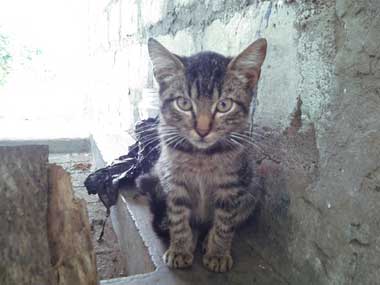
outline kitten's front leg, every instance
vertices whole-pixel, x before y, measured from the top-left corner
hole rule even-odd
[[[228,271],[232,268],[233,262],[231,255],[231,246],[234,234],[235,229],[233,225],[233,218],[234,214],[218,207],[215,211],[214,221],[212,226],[204,241],[203,249],[204,249],[203,263],[206,267],[208,269],[215,272],[224,272]]]
[[[191,267],[193,260],[193,252],[195,248],[194,244],[195,236],[193,239],[193,234],[190,225],[191,201],[183,185],[176,185],[174,190],[169,192],[167,199],[167,207],[169,222],[170,245],[168,250],[165,253],[163,257],[164,262],[170,267],[175,268],[182,268]]]
[[[205,253],[203,257],[203,264],[210,270],[216,272],[224,272],[228,271],[232,268],[233,262],[231,255],[231,246],[236,227],[247,218],[254,208],[255,204],[255,199],[247,192],[241,189],[235,188],[235,184],[230,186],[236,189],[224,189],[219,192],[220,196],[216,198],[213,224],[204,242],[204,249]]]

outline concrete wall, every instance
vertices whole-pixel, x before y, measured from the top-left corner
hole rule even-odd
[[[288,137],[273,149],[267,148],[269,155],[280,150],[286,153],[277,161],[269,156],[268,164],[276,164],[279,171],[277,177],[268,175],[266,199],[259,222],[262,238],[251,241],[288,284],[376,284],[380,278],[380,222],[379,218],[380,198],[380,2],[375,0],[343,1],[256,1],[134,0],[114,0],[90,5],[90,13],[93,20],[91,43],[92,53],[106,62],[107,69],[98,72],[100,78],[112,86],[105,97],[97,101],[91,100],[94,118],[106,126],[109,120],[121,130],[137,118],[136,104],[141,99],[142,89],[155,87],[146,48],[147,37],[154,37],[174,52],[185,55],[209,49],[232,56],[258,37],[266,37],[269,44],[268,53],[258,90],[258,107],[254,120],[260,125],[287,131]],[[302,115],[291,122],[291,115],[297,104],[298,97],[303,103],[299,110]],[[131,104],[123,109],[121,102],[127,101]]]
[[[265,75],[259,89],[259,105],[256,120],[271,125],[286,127],[289,115],[295,106],[297,96],[307,90],[300,90],[304,85],[301,71],[314,75],[318,75],[318,79],[308,83],[314,87],[322,80],[321,88],[328,89],[332,72],[330,62],[323,61],[318,45],[310,45],[308,53],[313,62],[313,68],[306,68],[298,55],[306,52],[304,42],[309,39],[299,39],[303,23],[294,23],[300,10],[282,2],[266,1],[261,2],[249,1],[131,1],[122,0],[106,2],[96,7],[91,6],[90,12],[95,25],[91,26],[92,34],[91,47],[94,55],[101,60],[95,63],[94,69],[104,69],[97,72],[100,82],[104,82],[103,86],[95,89],[103,88],[107,96],[107,103],[101,98],[92,100],[94,119],[101,117],[103,121],[97,120],[102,126],[106,117],[107,125],[128,127],[128,120],[136,119],[137,111],[121,105],[129,100],[134,105],[141,99],[141,89],[155,87],[145,43],[148,37],[156,38],[172,51],[179,54],[188,55],[203,50],[212,50],[228,55],[237,54],[250,43],[259,37],[266,37],[269,42],[268,56],[264,68]],[[305,103],[309,110],[307,114],[314,118],[319,117],[318,110],[328,102],[328,93],[321,96],[306,96]],[[114,121],[116,112],[118,119]]]

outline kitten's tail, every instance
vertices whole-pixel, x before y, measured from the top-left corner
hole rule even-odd
[[[136,184],[140,191],[144,194],[148,196],[149,201],[150,209],[153,215],[152,225],[155,232],[160,236],[165,237],[169,237],[168,219],[167,215],[166,194],[163,189],[157,176],[149,174],[145,174],[140,176],[136,179]]]

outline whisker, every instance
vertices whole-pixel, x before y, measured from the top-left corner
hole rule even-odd
[[[175,134],[173,133],[169,134],[161,134],[160,137],[162,141],[166,142],[167,140],[171,140],[171,139],[176,137],[177,136],[176,132]]]
[[[254,133],[248,133],[250,134],[246,134],[250,137],[254,137],[262,139],[266,139],[267,138],[263,135]]]
[[[232,137],[230,136],[228,136],[226,141],[231,144],[240,146],[244,146],[242,144]]]
[[[142,130],[134,131],[134,133],[138,135],[141,134],[149,132],[156,132],[158,129],[155,127],[151,127],[153,128],[147,128]]]
[[[245,138],[237,135],[231,134],[232,137],[238,140],[240,140],[253,146],[257,148],[256,149],[263,153],[265,153],[265,150],[259,145],[258,145],[250,139]]]
[[[167,134],[172,135],[176,135],[179,133],[177,132],[171,131],[173,132],[160,132],[159,135],[166,135]]]
[[[151,142],[158,140],[159,140],[159,137],[157,136],[151,136],[153,137],[149,137],[146,141],[140,142],[142,141],[138,142],[138,140],[135,140],[139,143],[134,146],[129,148],[129,151],[135,150],[137,148],[141,147],[142,143],[144,145],[144,149],[147,145],[151,144]]]
[[[183,137],[179,137],[179,138],[175,144],[174,143],[173,148],[176,148],[178,144],[182,143],[185,139]]]
[[[160,128],[157,126],[152,126],[154,127],[145,128],[139,131],[135,131],[135,134],[142,134],[147,132],[151,132],[168,131],[176,131],[176,128],[172,127],[160,127]]]
[[[173,135],[177,133],[175,132],[163,132],[165,133],[157,134],[159,133],[154,134],[150,134],[142,136],[141,139],[141,140],[148,139],[148,140],[153,138],[158,137],[165,135]]]
[[[150,145],[155,142],[159,142],[160,140],[158,137],[157,139],[153,139],[148,142],[150,143],[144,144],[142,151],[141,149],[141,153],[142,152]]]
[[[235,135],[246,139],[253,142],[254,143],[261,146],[263,148],[269,148],[271,147],[267,144],[264,144],[262,141],[254,140],[255,139],[251,136],[244,135],[239,133],[232,133]]]
[[[158,134],[146,134],[148,135],[144,135],[139,138],[141,139],[147,139],[155,137],[158,137]]]
[[[237,145],[241,147],[243,147],[243,145],[239,142],[233,138],[231,138],[231,142],[236,144]]]
[[[260,133],[256,132],[254,130],[250,131],[243,131],[239,133],[247,135],[251,137],[254,136],[264,139],[265,139],[268,137],[264,134],[266,133]]]
[[[161,135],[166,135],[175,134],[173,133],[165,133],[161,134],[152,134],[141,137],[141,140],[148,139],[148,140],[153,138],[163,136]]]
[[[145,156],[146,157],[148,157],[151,152],[155,150],[160,149],[161,145],[159,143],[158,145],[153,147]]]
[[[171,137],[166,140],[165,139],[166,144],[170,146],[171,144],[176,142],[177,140],[177,139],[181,138],[177,135],[172,137]]]
[[[145,140],[140,140],[140,143],[143,144],[144,144],[153,140],[161,138],[158,136],[153,136],[151,137],[150,137]]]

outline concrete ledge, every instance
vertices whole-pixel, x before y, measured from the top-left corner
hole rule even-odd
[[[156,268],[150,253],[149,246],[143,238],[146,234],[145,229],[137,226],[141,219],[145,220],[145,224],[149,223],[150,218],[147,212],[142,209],[136,209],[136,205],[137,204],[130,203],[134,198],[121,193],[119,197],[116,205],[111,208],[111,217],[113,226],[117,236],[126,265],[128,276],[133,275],[151,272]]]
[[[128,153],[128,148],[136,141],[127,133],[122,133],[118,134],[106,134],[108,135],[100,134],[92,134],[89,139],[91,146],[91,151],[95,162],[96,168],[106,167],[105,166],[113,161],[120,156]]]
[[[259,234],[255,225],[255,221],[251,220],[244,228],[239,231],[234,241],[232,253],[235,258],[235,265],[231,272],[222,274],[218,274],[207,271],[202,264],[202,257],[199,246],[196,254],[194,263],[191,269],[185,270],[172,270],[163,265],[162,256],[168,245],[155,235],[151,226],[151,216],[145,200],[141,197],[137,198],[135,189],[131,188],[126,188],[121,191],[118,204],[112,209],[119,215],[115,226],[127,229],[120,232],[119,240],[122,245],[130,245],[125,247],[130,257],[134,256],[133,263],[141,270],[148,270],[151,264],[155,266],[155,272],[111,280],[101,281],[101,285],[146,284],[179,285],[184,284],[257,284],[263,285],[268,284],[288,284],[288,282],[265,260],[253,246],[252,239],[257,238]],[[136,232],[141,237],[142,243],[135,238]],[[150,258],[151,263],[146,262],[146,258]],[[133,221],[133,227],[129,222]]]
[[[127,268],[131,274],[146,273],[113,280],[104,280],[100,284],[163,284],[168,285],[191,284],[324,284],[322,283],[309,283],[320,279],[310,267],[298,268],[293,255],[299,254],[298,249],[288,250],[293,241],[298,244],[296,236],[297,232],[292,230],[293,225],[288,206],[300,200],[296,197],[310,182],[306,177],[312,173],[305,173],[298,169],[288,168],[292,165],[297,166],[302,161],[304,165],[315,160],[313,149],[315,144],[313,132],[314,128],[307,128],[289,140],[279,131],[268,131],[263,134],[263,154],[259,154],[255,159],[259,164],[261,168],[254,171],[266,172],[265,191],[261,206],[252,219],[248,222],[246,226],[238,231],[234,240],[232,248],[232,254],[234,258],[234,266],[231,272],[218,274],[207,271],[202,264],[202,256],[198,247],[193,266],[187,270],[172,270],[163,264],[162,256],[168,245],[156,236],[151,226],[151,217],[145,197],[137,195],[136,189],[132,187],[121,189],[118,202],[112,209],[112,222],[122,250],[127,260]],[[291,161],[296,153],[300,161]],[[294,192],[291,198],[288,189]],[[296,183],[291,181],[297,176]]]
[[[195,261],[192,268],[188,270],[172,270],[163,265],[162,256],[167,247],[165,243],[157,237],[151,226],[151,215],[144,197],[138,196],[135,187],[120,189],[119,198],[117,204],[111,208],[111,217],[113,226],[117,235],[121,251],[124,256],[129,277],[119,278],[112,280],[102,280],[101,284],[188,284],[289,284],[288,277],[283,277],[284,272],[279,273],[272,263],[276,264],[273,260],[279,259],[278,255],[282,245],[275,236],[276,228],[257,230],[257,226],[252,219],[244,229],[239,231],[234,241],[232,253],[235,259],[235,265],[231,272],[223,274],[217,274],[207,271],[202,264],[202,258],[199,248],[196,254]],[[92,153],[97,168],[103,167],[119,156],[128,153],[128,148],[133,142],[130,137],[120,136],[91,136]],[[269,214],[260,216],[270,219],[279,219],[281,224],[286,218],[286,209],[280,202],[287,201],[285,192],[281,197],[274,193],[270,193],[267,197],[269,209],[276,209],[280,211],[281,217],[274,217]],[[281,263],[289,257],[282,248]],[[276,192],[280,186],[272,181],[271,189]],[[283,271],[290,272],[291,262],[283,266]],[[270,142],[276,141],[268,137],[268,148],[275,148]],[[267,249],[265,258],[260,253],[263,246]],[[265,221],[259,221],[265,228],[269,227]],[[268,224],[273,225],[273,221]]]
[[[278,247],[273,246],[274,241],[267,237],[268,231],[257,230],[256,220],[250,220],[245,227],[239,231],[234,241],[232,253],[235,259],[234,268],[230,273],[218,274],[207,271],[202,264],[202,256],[198,247],[192,268],[188,270],[172,270],[163,264],[162,256],[167,247],[164,241],[157,237],[151,226],[151,215],[145,197],[138,196],[135,187],[128,187],[120,190],[119,198],[117,204],[111,208],[111,218],[122,252],[125,256],[128,273],[132,275],[128,277],[101,281],[101,285],[144,284],[161,284],[165,285],[198,284],[289,284],[288,280],[271,265],[272,259],[276,256]],[[99,157],[94,160],[104,165],[105,161],[95,140],[92,139],[93,155]],[[261,256],[259,248],[263,244],[272,249],[266,257]]]
[[[89,138],[61,138],[59,139],[44,139],[22,140],[0,140],[0,146],[10,146],[33,145],[49,145],[49,153],[87,153],[91,151],[91,146]]]

